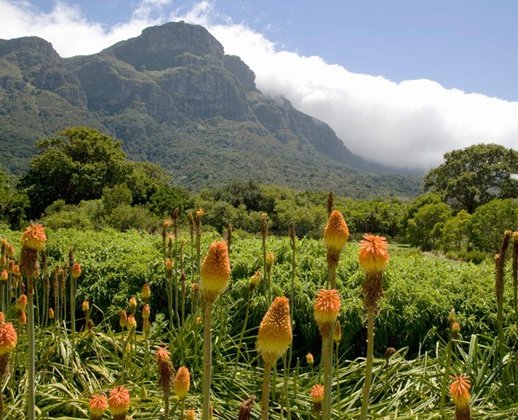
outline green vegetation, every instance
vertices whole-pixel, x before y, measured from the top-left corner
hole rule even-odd
[[[449,152],[444,155],[445,162],[428,173],[425,178],[425,189],[438,192],[443,200],[447,201],[457,210],[464,209],[471,213],[479,206],[497,198],[516,198],[518,194],[518,182],[511,177],[512,174],[518,174],[518,151],[494,144],[477,144],[461,150],[456,150]]]
[[[173,314],[174,329],[169,331],[165,271],[162,263],[162,235],[131,231],[123,233],[112,230],[90,231],[78,229],[48,230],[46,277],[68,260],[68,250],[73,247],[75,260],[82,263],[76,302],[90,301],[89,317],[96,325],[90,330],[86,328],[84,315],[78,310],[77,333],[74,337],[59,324],[50,321],[36,329],[37,405],[42,414],[54,418],[87,418],[89,396],[122,383],[121,365],[125,353],[123,344],[127,333],[118,326],[119,311],[127,308],[129,297],[135,296],[142,305],[142,285],[151,284],[151,326],[148,351],[138,311],[136,342],[127,366],[125,385],[130,389],[132,401],[130,413],[136,418],[158,418],[163,407],[153,354],[158,346],[168,345],[175,368],[185,364],[191,372],[192,383],[185,407],[201,407],[201,327],[197,293],[190,286],[196,279],[196,254],[191,252],[190,234],[182,228],[177,243],[183,244],[186,296],[185,313]],[[472,409],[474,415],[505,419],[518,414],[516,389],[508,385],[517,374],[514,348],[517,342],[511,288],[506,286],[504,301],[506,356],[502,359],[498,356],[495,343],[496,317],[492,262],[486,261],[479,265],[453,262],[424,255],[418,251],[393,244],[389,248],[391,259],[385,275],[385,292],[377,319],[370,411],[380,416],[416,417],[430,418],[437,415],[448,333],[448,314],[453,306],[462,333],[454,340],[450,372],[469,374],[472,384]],[[213,400],[216,415],[223,419],[235,419],[240,403],[253,394],[258,395],[263,372],[255,348],[257,328],[269,304],[259,287],[250,293],[249,279],[262,265],[261,239],[235,231],[231,254],[232,275],[229,287],[214,307]],[[288,410],[293,419],[311,419],[310,387],[318,381],[318,367],[313,369],[305,363],[306,352],[312,352],[319,364],[320,338],[313,317],[313,299],[326,280],[326,252],[321,240],[305,239],[297,240],[297,267],[293,297],[291,290],[291,249],[288,237],[267,237],[267,249],[275,254],[272,278],[272,295],[288,295],[293,307],[294,331],[292,370],[286,371],[281,360],[272,379],[271,419],[286,418]],[[338,370],[333,372],[333,419],[358,415],[365,364],[364,316],[360,291],[363,275],[357,263],[358,245],[350,243],[339,262],[337,282],[342,299],[342,310],[339,318],[344,332],[338,350]],[[19,325],[19,342],[12,360],[13,370],[4,399],[8,417],[23,417],[25,400],[25,335]],[[211,241],[221,236],[209,229],[202,235],[203,254]],[[174,266],[174,288],[182,295],[179,264]],[[0,234],[16,244],[21,232],[3,230]],[[239,362],[236,366],[237,343],[244,327],[245,331]],[[45,282],[36,282],[40,305]],[[388,346],[397,350],[388,360],[383,357]],[[180,409],[172,400],[171,415],[175,419]],[[44,308],[37,306],[40,322],[45,319]],[[452,415],[451,403],[447,400],[444,414]],[[247,305],[250,311],[247,325],[243,326]],[[8,311],[8,318],[14,317],[14,307]],[[510,267],[507,263],[506,278],[510,278]],[[257,405],[252,413],[260,413]]]

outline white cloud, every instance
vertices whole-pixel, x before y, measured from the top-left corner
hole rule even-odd
[[[353,73],[341,66],[326,63],[322,58],[314,56],[308,57],[284,50],[244,24],[234,24],[229,17],[218,13],[211,1],[201,1],[186,12],[175,11],[166,18],[170,20],[182,20],[204,25],[224,46],[227,53],[238,55],[256,72],[258,88],[267,94],[285,96],[299,109],[328,123],[353,152],[382,163],[412,168],[428,168],[440,163],[444,152],[482,142],[493,142],[514,148],[518,147],[518,102],[511,102],[474,93],[468,93],[455,89],[446,89],[439,84],[429,80],[412,80],[395,83],[382,77]],[[0,0],[0,13],[3,23],[0,29],[0,38],[9,38],[26,35],[38,35],[52,42],[57,51],[64,56],[94,53],[118,41],[136,36],[147,26],[165,22],[165,9],[171,0],[143,0],[135,9],[130,20],[108,28],[86,19],[80,9],[59,1],[50,13],[44,14],[31,7],[29,3]]]

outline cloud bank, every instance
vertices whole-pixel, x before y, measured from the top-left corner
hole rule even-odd
[[[447,89],[432,80],[411,80],[395,83],[380,76],[354,73],[339,65],[331,64],[316,56],[304,56],[283,49],[246,25],[234,23],[229,17],[220,15],[212,3],[203,1],[186,11],[170,10],[170,0],[144,0],[136,7],[128,21],[109,27],[87,20],[79,8],[60,1],[48,14],[39,12],[27,2],[0,0],[0,15],[4,23],[0,29],[0,38],[10,38],[27,35],[38,35],[50,41],[62,56],[95,53],[118,41],[139,35],[145,27],[171,20],[181,20],[204,25],[224,45],[226,53],[240,56],[256,74],[258,89],[273,96],[281,95],[287,97],[296,108],[329,124],[352,151],[368,159],[389,165],[417,169],[427,169],[440,163],[445,152],[483,142],[492,142],[514,148],[518,148],[518,103],[454,89]]]

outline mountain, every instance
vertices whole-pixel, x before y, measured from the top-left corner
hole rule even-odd
[[[171,171],[179,184],[194,188],[224,184],[236,179],[251,179],[296,187],[332,190],[353,196],[378,194],[413,195],[419,190],[419,180],[415,177],[397,174],[396,170],[367,161],[353,154],[327,124],[296,110],[286,98],[271,98],[257,89],[253,72],[238,56],[225,55],[222,45],[203,27],[177,22],[145,29],[140,36],[120,42],[94,55],[61,58],[49,42],[37,37],[29,37],[0,41],[0,150],[5,165],[14,173],[23,171],[34,152],[34,141],[72,125],[89,125],[108,132],[122,140],[126,151],[131,158],[156,162]]]

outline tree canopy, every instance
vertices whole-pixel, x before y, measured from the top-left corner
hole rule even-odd
[[[29,171],[21,179],[20,185],[26,189],[31,203],[30,217],[37,217],[54,201],[61,199],[70,204],[77,204],[83,200],[99,199],[107,189],[122,184],[126,184],[132,192],[132,200],[137,204],[148,200],[152,195],[168,178],[164,171],[156,165],[129,161],[122,147],[121,142],[95,129],[86,127],[73,127],[60,132],[59,136],[41,140],[36,144],[39,152],[32,160]]]
[[[456,209],[464,209],[471,213],[479,206],[497,198],[513,198],[518,197],[518,182],[510,175],[518,173],[518,151],[495,144],[477,144],[464,149],[451,151],[444,155],[444,163],[429,172],[425,178],[425,190],[435,191],[441,195],[442,199],[446,201]]]

